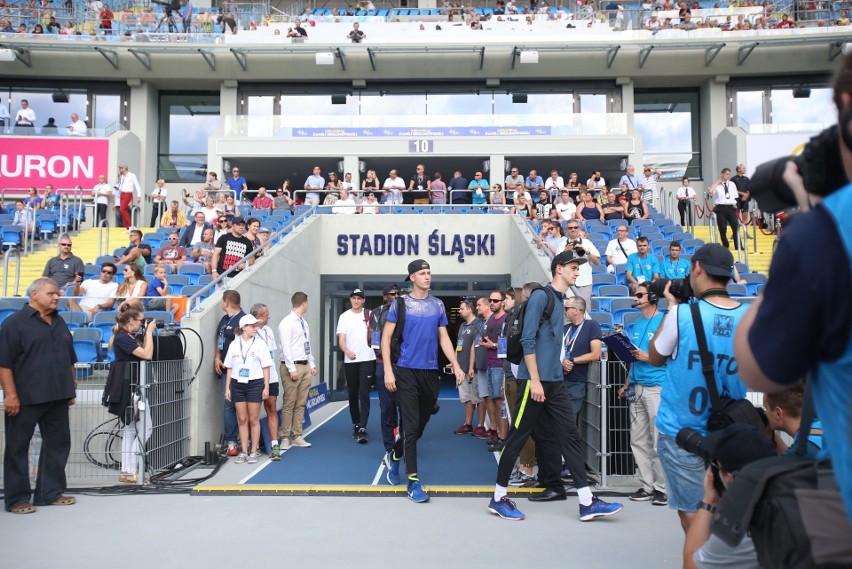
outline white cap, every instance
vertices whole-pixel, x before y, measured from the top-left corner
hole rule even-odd
[[[240,328],[244,327],[248,325],[255,325],[258,321],[253,315],[247,314],[242,317],[239,321],[239,326]]]

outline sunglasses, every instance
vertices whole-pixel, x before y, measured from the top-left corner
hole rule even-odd
[[[219,218],[218,223],[227,223],[227,219],[220,219]]]
[[[106,274],[111,276],[115,274],[113,271],[106,270],[102,270],[101,272],[102,274]]]
[[[635,298],[640,299],[648,295],[648,293],[637,293],[633,295],[634,297]]]
[[[579,229],[579,226],[568,226],[567,229],[570,230],[575,230]]]
[[[73,245],[70,243],[60,243],[59,245],[63,247],[70,247]]]
[[[502,302],[502,299],[489,299],[489,302],[492,303],[497,303]]]

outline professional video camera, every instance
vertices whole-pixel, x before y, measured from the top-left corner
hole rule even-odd
[[[181,3],[180,0],[152,0],[153,3],[161,5],[165,7],[165,11],[167,15],[174,11],[179,11],[181,7]]]
[[[757,202],[761,210],[767,213],[774,213],[798,206],[793,191],[787,184],[782,177],[788,161],[793,161],[797,166],[807,192],[821,196],[826,196],[845,185],[847,181],[839,150],[839,139],[837,126],[831,126],[810,139],[800,155],[795,157],[789,156],[780,157],[759,165],[748,183],[748,191]],[[851,147],[850,141],[845,141]]]
[[[667,283],[671,282],[670,293],[681,302],[688,302],[694,295],[690,282],[688,278],[672,279],[659,278],[648,284],[648,290],[659,298],[664,298],[664,290]]]

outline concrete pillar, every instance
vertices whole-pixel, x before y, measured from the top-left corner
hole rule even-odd
[[[637,175],[641,175],[644,161],[644,154],[643,139],[640,132],[636,131],[634,121],[635,95],[634,84],[630,78],[618,78],[617,81],[621,88],[622,111],[625,116],[626,128],[628,136],[632,136],[635,142],[633,152],[629,153],[627,157],[627,163],[632,164],[636,167]],[[608,180],[609,186],[613,187],[617,184],[618,179],[613,180]]]
[[[354,188],[359,191],[361,187],[361,174],[359,170],[359,166],[360,160],[358,155],[343,155],[344,171],[340,176],[341,180],[345,179],[345,175],[347,172],[352,174],[352,183]]]
[[[230,172],[225,170],[222,157],[216,153],[216,140],[222,137],[233,136],[228,130],[236,127],[237,115],[241,112],[242,106],[238,98],[238,82],[235,80],[224,80],[220,86],[220,115],[222,118],[222,129],[214,135],[210,137],[208,145],[208,154],[207,169],[218,173],[219,179],[222,183],[230,176]]]
[[[489,156],[490,166],[490,170],[488,174],[488,180],[493,184],[498,182],[502,186],[506,176],[505,161],[505,155],[501,154],[493,154]]]
[[[116,158],[118,163],[127,163],[130,171],[136,174],[143,192],[143,199],[141,205],[142,211],[139,218],[139,225],[146,227],[150,218],[151,204],[146,201],[145,197],[150,195],[157,179],[158,127],[158,90],[149,83],[138,79],[128,79],[128,84],[130,88],[129,115],[129,131],[135,135],[139,142],[139,150],[138,155],[124,155],[120,152]]]
[[[726,85],[730,78],[726,76],[716,76],[708,79],[701,85],[699,99],[701,103],[700,116],[702,159],[702,174],[705,181],[711,181],[717,178],[722,168],[728,167],[733,170],[736,164],[721,163],[723,158],[715,153],[717,137],[727,128],[727,92]],[[730,158],[730,153],[726,152],[724,156],[725,161]]]

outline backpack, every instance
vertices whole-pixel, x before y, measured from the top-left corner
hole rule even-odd
[[[507,352],[506,359],[513,364],[520,364],[524,356],[521,344],[521,337],[523,332],[526,310],[528,300],[515,305],[507,314],[503,328],[503,334],[507,340]],[[543,290],[547,297],[547,303],[538,325],[539,329],[543,323],[549,319],[554,309],[555,301],[552,294],[547,292],[545,287],[537,286],[530,294],[530,298],[536,290]]]
[[[397,304],[397,320],[395,328],[390,340],[391,348],[391,360],[394,365],[398,361],[400,354],[402,339],[402,335],[405,322],[405,305],[403,297],[399,296],[395,301]],[[385,324],[389,310],[391,306],[391,302],[387,302],[378,309],[372,311],[370,315],[370,327],[379,330],[380,336]],[[381,348],[376,349],[377,356],[382,357]]]

